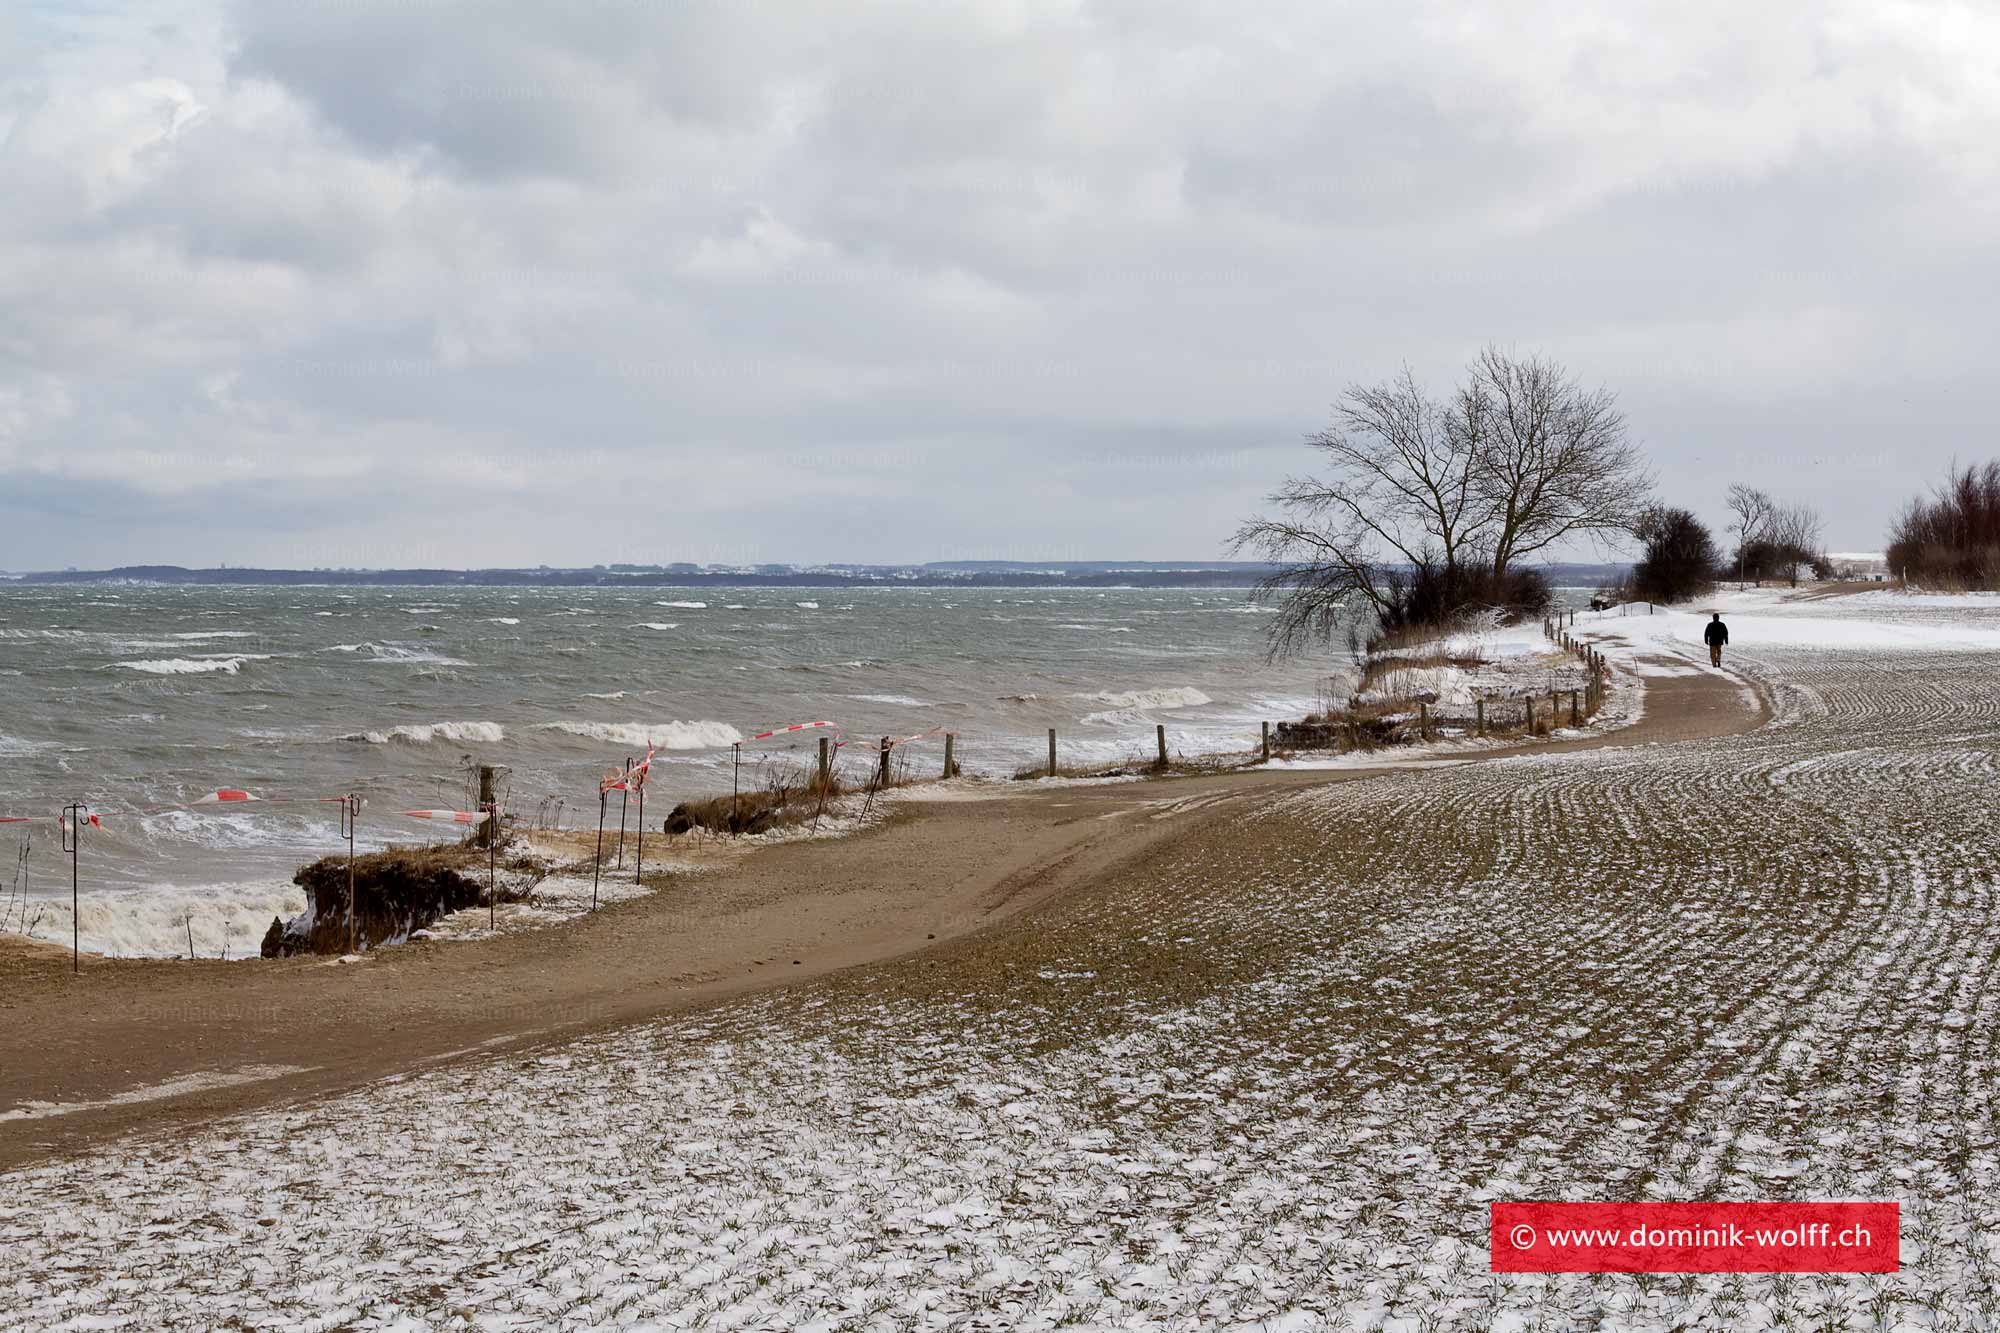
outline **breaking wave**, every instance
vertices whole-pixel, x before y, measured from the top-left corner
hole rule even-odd
[[[543,725],[542,730],[556,731],[584,739],[608,744],[676,750],[714,748],[732,745],[742,739],[741,733],[727,723],[709,720],[649,723],[560,722]]]
[[[383,730],[372,730],[344,735],[341,739],[375,744],[404,743],[425,744],[440,740],[462,743],[499,743],[505,739],[504,729],[497,723],[479,721],[449,721],[440,723],[399,725]]]
[[[362,642],[362,643],[331,645],[326,651],[349,653],[364,653],[371,662],[402,664],[422,664],[459,667],[470,666],[469,662],[426,650],[393,643]]]
[[[1190,687],[1170,687],[1119,692],[1106,691],[1076,696],[1083,699],[1104,704],[1113,709],[1174,709],[1198,707],[1212,703],[1211,698],[1198,689]]]
[[[246,662],[260,660],[269,660],[270,654],[240,654],[236,655],[206,655],[190,658],[144,659],[114,663],[115,666],[148,674],[165,675],[220,673],[236,674]]]

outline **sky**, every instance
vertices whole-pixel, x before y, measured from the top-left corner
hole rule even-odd
[[[1616,393],[1670,500],[1724,525],[1723,491],[1739,480],[1820,507],[1832,550],[1879,550],[1892,513],[1952,463],[1995,455],[1992,297],[2000,285],[2000,9],[1929,3],[1300,3],[663,0],[16,3],[0,8],[0,569],[217,562],[295,566],[982,559],[1213,559],[1273,485],[1312,463],[1304,445],[1344,386],[1410,370],[1443,391],[1484,343],[1544,354]]]

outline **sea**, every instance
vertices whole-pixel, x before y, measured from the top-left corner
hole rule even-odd
[[[114,955],[252,957],[270,920],[303,909],[292,876],[302,863],[345,849],[335,797],[359,793],[358,849],[439,839],[464,830],[407,818],[404,809],[471,809],[478,765],[497,767],[501,801],[520,823],[596,827],[600,776],[656,750],[646,818],[653,830],[676,801],[762,785],[781,769],[803,770],[815,753],[818,730],[751,742],[756,733],[802,721],[838,724],[842,769],[858,779],[875,763],[880,738],[925,735],[897,752],[912,775],[942,767],[941,729],[956,732],[956,757],[967,774],[1004,777],[1044,759],[1051,727],[1064,764],[1150,759],[1158,724],[1179,753],[1220,752],[1254,745],[1262,721],[1296,717],[1343,692],[1333,681],[1352,666],[1345,644],[1307,658],[1272,663],[1264,653],[1270,615],[1246,590],[1205,588],[548,588],[63,585],[0,582],[0,819],[0,870],[0,930],[70,944],[72,865],[53,817],[72,800],[86,803],[98,822],[82,826],[76,860],[77,929],[84,949]],[[250,791],[260,803],[173,809],[221,789]]]

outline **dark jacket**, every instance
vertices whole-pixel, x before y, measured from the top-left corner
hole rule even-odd
[[[1729,633],[1726,625],[1718,620],[1712,620],[1704,629],[1704,642],[1710,646],[1725,645],[1729,642]]]

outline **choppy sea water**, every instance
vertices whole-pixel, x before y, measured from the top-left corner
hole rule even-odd
[[[1274,665],[1263,659],[1267,616],[1241,589],[548,589],[0,586],[0,815],[52,816],[69,799],[89,801],[102,823],[83,832],[81,925],[85,947],[120,953],[184,954],[253,953],[269,919],[303,905],[290,877],[300,863],[343,847],[333,806],[275,805],[213,813],[145,810],[229,787],[276,799],[363,795],[358,846],[423,840],[437,829],[393,816],[401,808],[466,807],[469,764],[499,764],[503,799],[516,815],[594,826],[599,775],[658,746],[648,823],[683,798],[729,790],[733,742],[775,725],[826,718],[841,724],[856,774],[879,737],[950,727],[967,772],[1006,775],[1046,753],[1046,728],[1057,727],[1065,761],[1109,761],[1151,754],[1156,723],[1183,752],[1244,748],[1261,722],[1306,712],[1346,653]],[[0,825],[0,929],[69,942],[69,867],[53,824]],[[815,741],[745,746],[745,785],[762,782],[759,765],[808,763]],[[941,763],[938,743],[909,747],[913,772]]]

